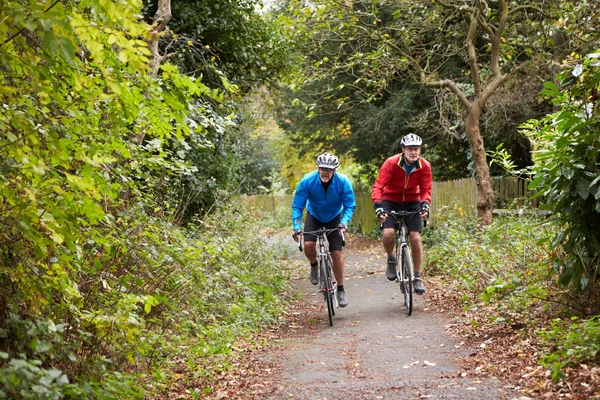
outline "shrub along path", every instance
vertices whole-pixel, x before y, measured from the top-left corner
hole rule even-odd
[[[246,353],[237,363],[237,368],[222,375],[211,396],[215,398],[324,399],[385,399],[389,398],[490,399],[520,398],[519,391],[509,384],[493,377],[476,376],[464,360],[475,357],[483,347],[468,348],[458,336],[451,335],[448,330],[452,325],[445,315],[436,312],[429,306],[429,299],[440,297],[435,281],[426,281],[429,293],[417,298],[413,315],[409,317],[401,306],[402,302],[398,286],[385,279],[381,243],[368,240],[350,239],[345,252],[346,265],[345,284],[350,306],[337,310],[333,327],[329,326],[323,301],[308,280],[308,264],[291,239],[280,238],[282,251],[290,257],[284,262],[290,266],[300,299],[294,302],[287,315],[287,324],[263,333],[262,338],[266,344]]]

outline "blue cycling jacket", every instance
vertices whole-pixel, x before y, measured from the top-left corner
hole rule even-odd
[[[352,217],[355,207],[356,207],[354,193],[351,182],[345,175],[335,172],[331,182],[326,191],[322,184],[317,170],[303,176],[296,189],[292,205],[292,221],[294,230],[301,229],[301,219],[304,208],[318,220],[324,223],[328,223],[344,211],[340,222],[347,226]]]

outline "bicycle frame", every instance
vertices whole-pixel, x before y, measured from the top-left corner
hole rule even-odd
[[[400,229],[395,229],[395,243],[396,249],[399,249],[397,257],[402,254],[402,249],[408,249],[410,254],[410,248],[409,244],[407,240],[408,232],[406,225],[406,223],[403,218],[401,222],[400,221],[396,222],[400,225]],[[402,268],[397,268],[398,280],[399,282],[403,282],[404,278],[403,274],[404,272]],[[397,262],[401,264],[401,259],[397,258]]]
[[[417,211],[412,212],[406,211],[400,211],[398,212],[392,211],[389,215],[393,216],[396,220],[394,228],[395,234],[395,245],[396,265],[397,281],[400,285],[400,289],[404,297],[406,307],[409,317],[412,313],[413,307],[413,277],[412,256],[408,240],[409,235],[406,223],[406,218],[409,218],[421,212]]]
[[[328,309],[328,314],[330,326],[332,326],[333,322],[332,318],[335,313],[335,309],[339,307],[339,304],[337,298],[337,289],[338,285],[332,272],[333,261],[330,254],[326,235],[338,229],[336,228],[327,229],[323,228],[319,228],[317,231],[307,232],[303,232],[303,235],[313,235],[317,237],[317,243],[316,247],[317,253],[317,260],[319,263],[319,292],[322,292]],[[343,232],[340,232],[342,239],[342,245],[345,245],[345,242]],[[302,251],[302,240],[299,240],[299,250]]]
[[[328,247],[328,243],[325,237],[326,235],[324,229],[321,234],[318,235],[317,257],[320,262],[320,291],[324,292],[329,290],[336,308],[340,307],[339,306],[336,295],[337,291],[337,283],[333,275],[331,270],[333,263]],[[331,278],[331,286],[330,288],[327,282]]]

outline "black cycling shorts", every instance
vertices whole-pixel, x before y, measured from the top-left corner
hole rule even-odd
[[[387,200],[383,200],[383,210],[389,214],[390,211],[420,211],[420,201],[410,202],[403,202],[405,203],[391,201]],[[422,232],[422,218],[419,212],[409,217],[404,218],[409,232]],[[383,224],[383,228],[393,228],[397,218],[393,216],[389,215]]]
[[[340,214],[332,220],[326,223],[319,221],[307,211],[304,226],[304,232],[316,231],[323,226],[327,229],[337,228],[341,220],[342,214]],[[327,239],[329,243],[329,251],[342,250],[342,239],[338,229],[327,234]],[[304,242],[317,242],[317,236],[309,234],[304,234]]]

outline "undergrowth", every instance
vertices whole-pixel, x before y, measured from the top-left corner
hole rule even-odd
[[[12,284],[10,297],[16,301],[7,305],[8,315],[0,326],[0,398],[33,398],[37,399],[80,398],[123,399],[148,397],[167,389],[176,377],[175,370],[182,364],[192,372],[192,377],[209,377],[228,367],[228,357],[235,341],[277,321],[285,305],[285,297],[279,296],[288,289],[288,272],[277,264],[278,254],[262,240],[259,232],[247,223],[253,219],[250,213],[238,210],[235,204],[225,205],[185,228],[134,208],[118,212],[118,217],[82,237],[82,252],[76,257],[68,252],[58,253],[50,262],[43,279],[31,282],[29,286]],[[36,296],[36,303],[18,302]],[[51,268],[59,263],[64,269]]]
[[[555,229],[544,217],[540,217],[535,213],[523,213],[518,217],[496,217],[490,226],[480,226],[459,207],[444,207],[440,212],[438,225],[425,231],[424,237],[426,273],[444,275],[459,287],[463,309],[475,312],[481,308],[486,310],[484,320],[472,320],[473,325],[484,323],[515,327],[524,331],[541,346],[540,364],[550,369],[554,380],[561,379],[564,368],[582,363],[599,364],[600,345],[599,322],[593,310],[598,310],[598,299],[592,302],[589,295],[574,296],[558,284],[558,275],[550,259],[556,259],[556,249],[551,250],[547,238],[555,234]],[[587,302],[580,301],[579,297],[587,297]],[[493,304],[493,312],[489,312],[489,304]]]

